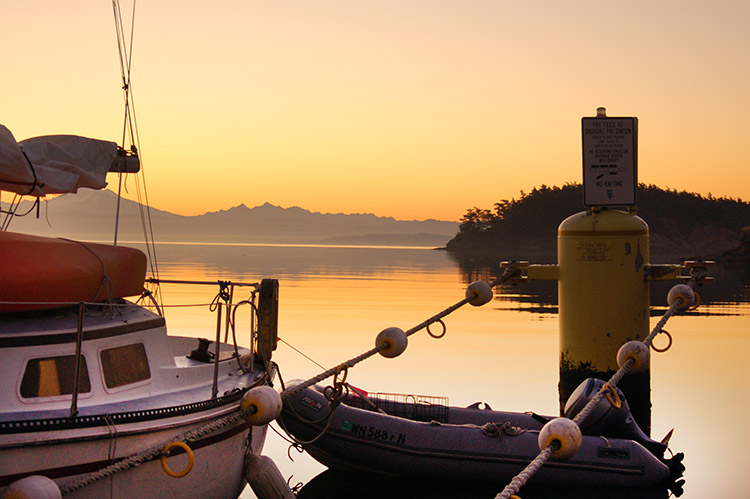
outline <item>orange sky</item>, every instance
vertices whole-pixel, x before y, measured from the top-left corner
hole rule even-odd
[[[750,153],[745,122],[750,113],[750,2],[744,1],[480,1],[253,1],[143,0],[137,4],[132,71],[132,84],[151,205],[182,214],[196,214],[246,203],[249,207],[267,202],[325,212],[368,212],[404,219],[459,219],[469,207],[486,207],[537,186],[581,181],[580,117],[594,115],[597,106],[606,106],[609,115],[639,117],[639,181],[678,189],[750,200]],[[0,39],[5,67],[0,82],[0,121],[20,140],[37,134],[68,133],[121,141],[123,108],[111,0],[37,1],[0,0]],[[123,15],[129,19],[133,3],[122,1]]]

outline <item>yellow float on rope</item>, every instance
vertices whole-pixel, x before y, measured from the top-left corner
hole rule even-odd
[[[191,470],[194,464],[194,454],[192,450],[185,442],[175,441],[167,445],[162,451],[161,460],[162,468],[166,474],[174,478],[180,478],[186,476]],[[188,454],[188,463],[185,469],[180,472],[175,472],[170,469],[167,464],[166,459],[170,450],[175,447],[181,448]]]

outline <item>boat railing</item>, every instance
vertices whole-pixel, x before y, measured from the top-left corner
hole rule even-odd
[[[415,421],[449,423],[449,402],[448,397],[390,393],[381,392],[368,394],[366,399],[355,392],[352,396],[347,397],[345,403],[350,406],[375,411],[380,410],[386,414]]]
[[[250,353],[251,357],[249,362],[251,373],[254,367],[254,339],[255,323],[258,310],[257,301],[257,294],[260,289],[260,283],[249,283],[219,280],[213,281],[183,280],[148,278],[145,283],[154,285],[167,284],[173,284],[199,286],[218,286],[219,290],[209,306],[209,310],[217,314],[215,345],[215,351],[213,357],[213,363],[212,400],[218,396],[218,380],[222,323],[224,328],[224,343],[228,343],[230,330],[232,332],[233,340],[236,348],[235,324],[234,317],[237,308],[244,304],[250,305],[253,311],[250,316]],[[252,290],[249,298],[233,304],[235,287],[250,287]]]
[[[222,286],[224,284],[237,287],[257,287],[261,284],[257,282],[251,283],[218,280],[212,281],[188,280],[173,280],[167,279],[147,278],[145,282],[155,284],[174,284],[197,285],[217,285]]]
[[[76,340],[75,368],[74,375],[74,381],[71,405],[69,416],[72,418],[76,416],[78,412],[77,405],[79,390],[80,376],[80,371],[82,360],[82,351],[83,327],[85,312],[85,303],[80,301],[78,308],[78,316]]]
[[[218,395],[218,379],[222,325],[224,329],[224,343],[229,342],[229,333],[232,332],[233,341],[236,348],[235,324],[233,316],[239,306],[245,304],[251,305],[253,311],[250,315],[250,343],[249,348],[251,357],[249,364],[251,373],[254,369],[255,335],[255,329],[257,310],[257,294],[260,287],[260,283],[252,283],[225,281],[195,281],[159,279],[149,278],[145,283],[157,285],[161,284],[210,285],[219,286],[219,291],[208,308],[217,314],[217,319],[215,343],[215,350],[213,354],[213,373],[211,398],[215,399]],[[78,399],[82,360],[82,343],[85,329],[84,320],[89,307],[94,306],[116,307],[116,304],[103,302],[77,302],[78,314],[76,340],[75,367],[72,397],[69,415],[73,419],[78,413]],[[248,287],[252,288],[249,298],[234,303],[234,287]],[[153,294],[147,291],[143,296],[149,296],[159,315],[163,315],[163,304],[159,305]]]

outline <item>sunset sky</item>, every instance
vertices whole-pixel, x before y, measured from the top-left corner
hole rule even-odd
[[[367,1],[141,0],[136,6],[132,67],[132,87],[151,204],[157,208],[190,215],[236,206],[268,203],[323,212],[370,213],[404,219],[458,220],[472,206],[487,208],[537,186],[582,181],[580,119],[604,105],[609,115],[639,117],[639,181],[699,193],[750,199],[750,1],[593,1],[387,0]],[[0,81],[0,120],[18,139],[47,134],[76,134],[122,142],[123,101],[111,0],[0,0],[0,35],[4,67]],[[123,16],[130,22],[132,1],[122,1]]]

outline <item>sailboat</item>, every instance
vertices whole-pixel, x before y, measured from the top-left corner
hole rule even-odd
[[[282,408],[276,390],[271,387],[276,371],[271,355],[275,348],[278,306],[278,281],[269,278],[254,282],[194,282],[188,284],[217,288],[212,308],[218,317],[214,340],[168,335],[162,302],[152,288],[164,282],[155,277],[146,278],[148,257],[136,248],[14,233],[6,229],[19,204],[10,203],[0,236],[0,351],[3,367],[0,373],[0,494],[22,491],[28,497],[161,497],[237,498],[258,466],[268,465],[260,459],[268,424]],[[16,196],[73,193],[82,188],[102,189],[108,172],[136,172],[139,168],[138,156],[107,141],[68,135],[39,137],[17,142],[8,128],[0,125],[0,189]],[[238,345],[233,317],[239,305],[251,310],[247,347]]]

